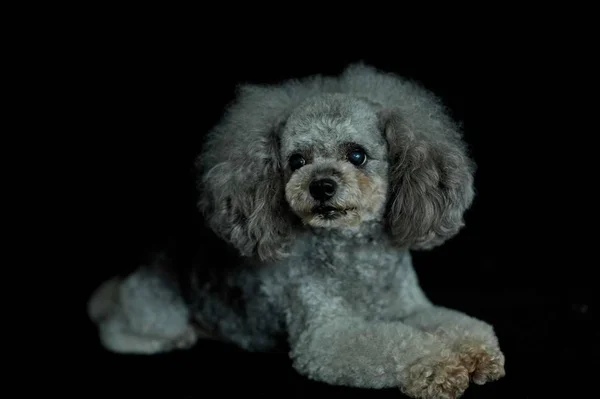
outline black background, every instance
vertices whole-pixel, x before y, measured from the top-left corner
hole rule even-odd
[[[509,52],[489,58],[479,51],[466,52],[460,40],[439,39],[433,44],[397,47],[376,41],[365,45],[338,46],[335,39],[316,50],[313,41],[276,44],[277,34],[258,38],[214,41],[209,32],[198,38],[183,38],[172,32],[128,29],[114,33],[109,27],[88,33],[63,73],[70,77],[81,128],[76,150],[78,170],[86,172],[73,183],[79,189],[77,208],[87,265],[78,271],[78,316],[84,325],[78,350],[85,360],[87,385],[115,392],[164,393],[162,397],[219,397],[230,394],[270,394],[280,397],[308,397],[340,393],[360,397],[401,397],[397,390],[374,391],[332,387],[309,381],[295,373],[284,354],[248,354],[223,344],[202,341],[192,351],[151,357],[115,355],[101,350],[94,329],[85,314],[85,304],[92,290],[106,278],[134,267],[153,251],[167,248],[183,262],[196,252],[216,246],[195,210],[194,158],[201,148],[203,134],[218,120],[239,82],[270,83],[314,73],[336,74],[350,62],[359,60],[418,80],[441,96],[458,120],[464,123],[465,136],[478,167],[476,178],[477,198],[466,216],[467,227],[457,237],[434,251],[415,254],[415,264],[424,288],[433,301],[468,313],[494,324],[506,359],[506,378],[480,387],[472,384],[464,398],[538,398],[547,394],[576,390],[589,381],[591,359],[599,359],[592,322],[598,309],[592,304],[592,275],[589,261],[572,248],[577,229],[565,233],[562,217],[572,211],[556,194],[565,183],[546,152],[553,132],[519,120],[525,108],[531,116],[536,100],[530,79],[536,77],[536,69],[521,63],[520,55]]]

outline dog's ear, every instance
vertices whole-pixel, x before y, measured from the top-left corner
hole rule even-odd
[[[286,120],[285,98],[281,98],[281,93],[270,88],[246,85],[238,88],[236,101],[229,106],[223,118],[208,135],[196,164],[200,175],[199,184],[200,199],[198,204],[209,227],[219,236],[238,250],[242,256],[256,256],[263,261],[273,260],[285,255],[285,247],[291,235],[291,223],[284,199],[284,188],[279,155],[279,133]]]
[[[390,195],[387,212],[387,221],[392,237],[399,246],[412,249],[429,249],[441,244],[458,233],[464,223],[463,218],[464,213],[471,204],[474,196],[473,179],[475,164],[468,156],[466,147],[458,128],[441,107],[439,103],[429,102],[424,96],[420,107],[416,106],[420,102],[415,101],[410,107],[394,109],[383,109],[379,111],[380,128],[384,134],[389,147],[389,179]]]

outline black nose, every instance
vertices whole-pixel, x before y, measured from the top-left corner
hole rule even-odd
[[[321,179],[319,180],[315,180],[310,183],[309,188],[310,193],[316,200],[323,201],[327,200],[334,196],[337,186],[334,180],[328,179]]]

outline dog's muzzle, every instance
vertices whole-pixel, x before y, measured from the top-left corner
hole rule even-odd
[[[322,179],[317,179],[312,181],[309,186],[309,191],[312,197],[316,200],[320,202],[324,202],[330,199],[336,194],[337,184],[334,180],[326,178]]]
[[[335,195],[337,190],[337,184],[334,180],[327,178],[320,178],[318,179],[314,179],[309,185],[309,191],[311,195],[318,203],[312,210],[315,213],[323,216],[328,219],[332,219],[344,215],[346,212],[328,204],[328,201],[332,199]]]

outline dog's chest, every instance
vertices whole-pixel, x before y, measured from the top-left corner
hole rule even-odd
[[[356,310],[367,315],[386,317],[398,303],[403,292],[406,278],[410,271],[410,259],[407,253],[391,250],[384,241],[380,241],[376,239],[365,238],[353,240],[332,239],[328,240],[311,240],[310,247],[305,248],[305,255],[310,271],[328,281],[328,286],[334,295],[342,297]]]

